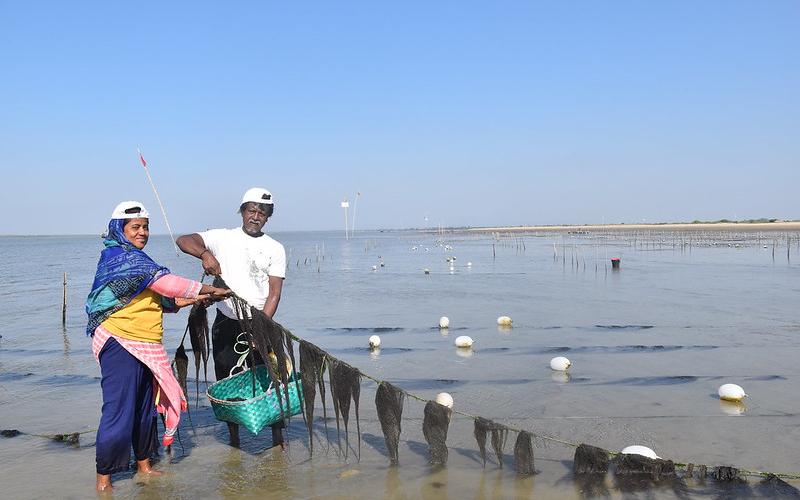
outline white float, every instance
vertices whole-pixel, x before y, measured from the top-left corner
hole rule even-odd
[[[372,267],[372,271],[376,271],[377,270],[377,266],[373,265]]]
[[[444,392],[437,394],[435,401],[439,404],[447,407],[452,409],[454,402],[452,397],[449,393]]]
[[[639,445],[633,445],[625,448],[621,450],[621,454],[632,454],[644,456],[648,458],[655,459],[660,459],[653,450],[647,447]]]
[[[472,346],[473,344],[473,340],[471,337],[467,336],[460,336],[456,338],[454,343],[456,347],[463,348],[467,348]]]
[[[550,360],[550,366],[552,370],[559,371],[566,371],[571,365],[570,360],[565,357],[555,357]]]
[[[424,274],[428,275],[430,274],[430,270],[426,268],[424,269],[423,270]]]
[[[377,335],[373,335],[369,337],[369,346],[374,349],[380,347],[381,341],[380,337]]]
[[[449,328],[450,322],[449,318],[446,316],[442,316],[439,320],[439,327],[443,329],[448,328]]]
[[[738,402],[747,396],[742,387],[738,385],[734,384],[724,384],[719,387],[718,392],[720,399],[727,401]]]
[[[511,318],[508,316],[501,316],[497,318],[497,325],[502,326],[512,326],[513,322]]]

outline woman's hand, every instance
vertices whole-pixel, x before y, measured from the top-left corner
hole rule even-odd
[[[183,298],[179,297],[174,299],[175,301],[176,308],[180,309],[187,306],[191,306],[199,302],[201,302],[210,298],[210,296],[206,294],[207,295],[199,295],[195,298]]]
[[[215,256],[209,251],[205,250],[201,255],[202,266],[204,270],[207,275],[215,276],[219,276],[221,273],[221,268],[219,263]]]

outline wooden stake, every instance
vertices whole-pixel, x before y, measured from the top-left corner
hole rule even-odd
[[[68,273],[64,272],[63,279],[63,289],[62,312],[62,326],[65,326],[66,320],[66,315],[67,293],[67,274]]]

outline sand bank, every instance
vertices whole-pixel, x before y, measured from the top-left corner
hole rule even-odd
[[[555,232],[624,231],[722,231],[745,232],[785,232],[800,231],[800,222],[794,221],[790,222],[740,223],[674,223],[652,224],[622,224],[554,225],[528,226],[488,227],[478,227],[464,229],[470,232],[532,232],[551,231]]]

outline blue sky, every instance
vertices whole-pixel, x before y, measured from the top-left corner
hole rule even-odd
[[[754,217],[800,218],[798,159],[800,155],[800,2],[466,2],[43,2],[4,2],[1,7],[0,151],[3,179],[1,234],[98,233],[118,200],[140,199],[155,213],[158,207],[135,154],[141,146],[174,228],[179,233],[237,224],[236,207],[245,188],[264,185],[274,193],[278,208],[269,226],[274,230],[340,229],[344,222],[339,202],[360,192],[356,224],[359,228],[665,221]],[[159,217],[152,221],[154,232],[165,232]]]

